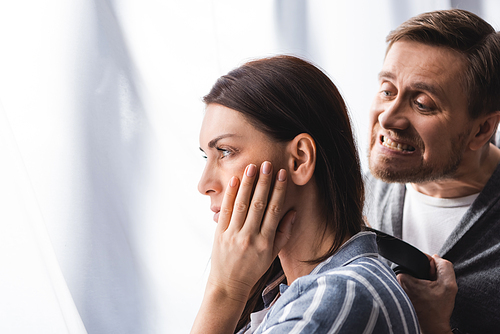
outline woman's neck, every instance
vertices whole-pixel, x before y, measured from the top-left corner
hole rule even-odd
[[[287,284],[290,285],[293,281],[302,276],[308,275],[318,264],[312,264],[306,261],[314,260],[326,254],[329,250],[334,241],[335,236],[333,231],[327,231],[325,234],[324,225],[324,217],[318,213],[317,205],[318,201],[309,201],[305,203],[303,202],[297,212],[291,238],[280,252],[279,255],[282,267],[287,278]],[[313,203],[308,206],[307,203]]]

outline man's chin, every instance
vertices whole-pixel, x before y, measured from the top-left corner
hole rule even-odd
[[[444,170],[440,170],[436,168],[432,168],[425,166],[419,166],[419,168],[414,167],[410,169],[394,171],[389,169],[373,168],[370,164],[370,173],[376,178],[388,183],[424,183],[452,179],[456,176],[457,166],[450,166],[450,168]]]
[[[370,170],[373,176],[387,183],[417,183],[413,174],[412,176],[406,174],[389,172],[389,171]]]
[[[395,172],[396,171],[390,171],[386,169],[382,170],[381,169],[373,168],[370,167],[370,171],[372,175],[376,178],[381,180],[387,183],[403,183],[414,182],[415,177],[415,173],[408,175],[408,173],[403,173],[399,171]]]
[[[374,177],[383,181],[387,183],[414,183],[425,182],[429,177],[428,173],[420,166],[413,166],[410,168],[401,168],[397,170],[390,169],[395,167],[388,162],[384,164],[378,164],[370,161],[369,165],[369,169],[371,173]]]
[[[395,164],[390,161],[386,159],[381,159],[379,156],[378,159],[372,160],[371,151],[368,156],[369,166],[370,173],[376,178],[381,180],[387,183],[404,183],[409,182],[408,179],[409,173],[405,170],[393,170]],[[415,172],[415,169],[409,172]]]

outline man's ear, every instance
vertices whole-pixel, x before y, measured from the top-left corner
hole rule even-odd
[[[287,149],[290,154],[288,163],[289,171],[289,176],[296,185],[306,185],[312,177],[314,173],[316,162],[316,147],[314,139],[308,133],[301,133],[294,138],[288,145]]]
[[[474,125],[473,131],[475,131],[474,137],[470,140],[469,144],[469,148],[474,151],[482,148],[485,144],[489,142],[491,138],[495,133],[497,129],[500,119],[500,111],[496,111],[479,118],[478,122]]]

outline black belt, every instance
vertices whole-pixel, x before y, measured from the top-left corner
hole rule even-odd
[[[376,233],[377,237],[376,237],[378,246],[379,254],[388,260],[396,264],[396,267],[393,268],[396,274],[401,273],[406,273],[420,279],[430,280],[430,265],[428,257],[425,254],[415,247],[400,239],[377,230],[366,227],[366,230]]]

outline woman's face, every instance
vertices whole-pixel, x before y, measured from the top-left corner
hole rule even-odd
[[[211,210],[215,212],[214,219],[217,222],[225,190],[232,175],[241,178],[247,165],[254,164],[259,168],[264,161],[270,161],[273,166],[273,173],[286,166],[285,156],[286,152],[286,143],[279,143],[257,129],[246,120],[242,113],[218,104],[208,104],[200,133],[200,148],[206,157],[206,166],[199,182],[198,189],[202,194],[210,196],[211,200]]]

